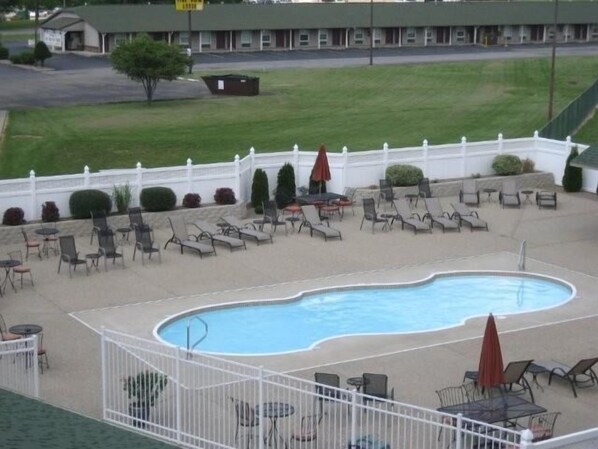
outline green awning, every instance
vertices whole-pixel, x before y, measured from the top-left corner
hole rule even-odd
[[[572,166],[585,168],[592,169],[598,169],[598,144],[593,144],[584,151],[577,157],[570,162]]]

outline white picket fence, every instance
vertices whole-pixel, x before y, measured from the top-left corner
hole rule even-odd
[[[27,338],[8,341],[0,341],[0,387],[17,393],[36,398],[39,397],[39,372],[37,352],[37,338],[34,336]]]
[[[204,203],[211,203],[216,189],[222,187],[232,187],[239,201],[249,201],[253,174],[258,167],[267,173],[271,191],[275,188],[279,169],[287,162],[294,166],[297,186],[307,186],[316,155],[316,151],[300,151],[296,145],[292,151],[259,154],[252,148],[244,159],[236,155],[233,162],[194,165],[190,159],[182,166],[159,168],[143,168],[140,162],[135,169],[104,170],[93,174],[86,166],[82,174],[44,177],[37,177],[32,170],[28,179],[0,180],[0,213],[10,207],[19,207],[25,210],[25,220],[41,219],[41,205],[47,201],[55,201],[63,218],[69,215],[69,196],[75,191],[89,188],[102,190],[111,195],[114,186],[129,184],[133,192],[133,205],[138,205],[140,192],[144,187],[161,186],[170,187],[176,193],[179,205],[186,193],[199,193]],[[465,177],[473,174],[492,175],[491,163],[496,154],[507,153],[534,160],[537,170],[553,173],[556,182],[560,184],[566,160],[572,145],[571,140],[559,141],[542,138],[536,132],[532,138],[504,139],[500,133],[495,141],[468,142],[464,136],[458,144],[430,145],[424,140],[422,146],[392,149],[385,143],[381,149],[367,151],[349,152],[345,146],[340,153],[329,152],[328,156],[332,179],[328,184],[328,191],[343,192],[345,187],[364,187],[378,184],[378,180],[385,176],[386,167],[395,164],[410,164],[420,167],[429,179],[447,179]],[[598,177],[598,173],[584,169],[584,189],[594,191]],[[581,151],[588,146],[578,145]]]
[[[388,449],[405,448],[416,449],[533,448],[561,448],[578,449],[595,447],[598,429],[558,437],[544,442],[532,443],[530,430],[520,432],[438,412],[434,410],[388,400],[370,401],[368,396],[352,391],[328,387],[319,391],[314,382],[211,356],[188,353],[182,349],[104,329],[101,337],[103,416],[105,420],[190,448],[229,448],[262,449],[266,446],[336,449]],[[145,417],[135,413],[124,387],[127,378],[146,372],[166,375],[167,384]],[[315,428],[309,435],[315,438],[299,440],[307,435],[301,425],[313,417]]]

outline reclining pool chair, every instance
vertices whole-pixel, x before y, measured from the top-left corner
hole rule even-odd
[[[510,362],[503,371],[503,377],[504,383],[501,385],[506,392],[513,392],[514,385],[517,385],[522,388],[514,393],[520,392],[523,393],[528,392],[532,402],[535,402],[532,389],[524,375],[531,364],[532,364],[533,360],[520,360],[518,361]],[[478,373],[477,371],[466,371],[463,380],[469,379],[476,382]]]
[[[464,203],[470,205],[480,205],[480,199],[479,190],[477,187],[475,179],[466,179],[462,181],[462,185],[461,189],[459,193],[459,202]]]
[[[338,238],[342,241],[342,236],[340,231],[334,228],[330,227],[328,222],[326,219],[326,224],[323,223],[315,206],[311,205],[305,205],[301,207],[304,219],[298,230],[299,234],[303,226],[309,227],[310,232],[310,236],[313,236],[314,231],[322,235],[326,241],[330,238]]]
[[[197,220],[192,224],[198,228],[201,233],[197,237],[197,241],[203,237],[211,239],[212,243],[220,243],[228,246],[231,252],[235,249],[246,249],[245,241],[241,239],[225,235],[222,233],[222,229],[215,225],[202,220]]]
[[[149,227],[145,226],[134,226],[135,238],[135,245],[132,260],[134,261],[138,249],[140,251],[142,258],[142,265],[146,264],[145,263],[145,255],[148,255],[148,259],[150,259],[154,253],[158,253],[158,260],[161,264],[161,253],[159,248],[155,244],[152,237],[152,233]]]
[[[221,220],[228,226],[228,229],[224,231],[228,233],[234,232],[240,238],[250,238],[256,241],[258,245],[263,242],[273,243],[272,235],[256,229],[254,223],[244,223],[236,217],[232,215],[221,216]]]
[[[521,207],[521,202],[519,192],[517,189],[515,180],[504,180],[503,182],[502,189],[499,193],[499,200],[503,208],[506,206],[512,206]]]
[[[437,197],[432,197],[428,198],[424,198],[424,200],[427,212],[424,216],[424,220],[427,216],[431,222],[431,226],[438,224],[442,229],[444,234],[446,229],[450,229],[460,231],[460,224],[458,220],[453,219],[448,212],[443,211],[440,201]]]
[[[470,226],[470,230],[472,231],[475,229],[483,229],[488,231],[488,223],[485,221],[479,218],[477,211],[473,211],[464,203],[450,204],[454,210],[453,218],[458,219],[461,226],[464,222]]]
[[[378,223],[383,223],[382,229],[390,229],[390,224],[388,218],[381,216],[377,214],[375,202],[373,198],[363,198],[363,213],[364,213],[360,227],[360,231],[361,230],[365,221],[372,221],[372,233],[374,233],[375,225]]]
[[[576,387],[588,387],[598,384],[598,377],[592,368],[598,361],[598,357],[579,360],[572,368],[559,362],[545,361],[534,362],[534,365],[543,368],[549,373],[549,384],[550,386],[553,376],[569,382],[575,398],[577,396]]]
[[[217,254],[211,239],[209,244],[190,239],[191,234],[188,233],[186,225],[182,216],[178,216],[174,217],[167,217],[174,235],[165,243],[164,250],[169,243],[179,244],[181,253],[182,255],[185,248],[196,250],[199,254],[201,259],[204,255]]]
[[[431,226],[422,219],[419,214],[416,213],[411,210],[407,202],[404,198],[393,200],[394,207],[397,213],[392,219],[391,224],[396,220],[401,222],[401,227],[403,230],[405,225],[409,226],[413,229],[415,234],[419,231],[433,232]]]

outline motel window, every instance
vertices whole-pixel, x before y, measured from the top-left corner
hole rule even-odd
[[[355,31],[354,40],[355,44],[363,44],[364,42],[364,31],[361,29],[356,29]]]
[[[327,45],[328,43],[328,31],[326,30],[320,30],[319,33],[319,41],[320,45]]]
[[[190,46],[189,45],[189,33],[187,32],[179,32],[179,42],[178,40],[179,45],[186,47]]]
[[[299,45],[301,46],[305,46],[309,45],[309,32],[306,30],[300,30],[299,35]]]
[[[461,29],[458,29],[456,32],[456,42],[459,43],[464,43],[465,41],[465,30]]]
[[[126,35],[123,33],[118,33],[114,35],[114,45],[117,46],[118,46],[126,42]]]
[[[269,47],[271,43],[271,36],[270,31],[263,31],[262,34],[262,46],[267,47]]]
[[[373,32],[374,36],[374,43],[378,44],[381,43],[381,30],[378,28],[374,28]]]
[[[250,31],[242,31],[241,34],[241,47],[251,47],[252,43],[252,32]]]
[[[407,28],[406,37],[407,43],[415,43],[416,41],[416,32],[415,28]]]
[[[426,30],[426,42],[429,43],[433,42],[433,37],[432,30],[428,30],[430,29]],[[409,32],[408,35],[408,42],[415,42],[415,37],[415,33],[413,33],[413,38],[414,40],[412,41],[409,40]]]
[[[210,48],[211,46],[211,32],[207,31],[201,31],[201,44],[202,48]]]
[[[598,25],[594,25],[591,30],[591,34],[592,38],[598,38]]]

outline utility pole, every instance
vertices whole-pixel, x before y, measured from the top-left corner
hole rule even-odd
[[[549,90],[548,111],[547,116],[550,121],[553,117],[553,104],[554,100],[555,80],[556,51],[557,41],[558,19],[558,0],[554,0],[554,13],[553,34],[551,54],[551,61],[549,83]]]

